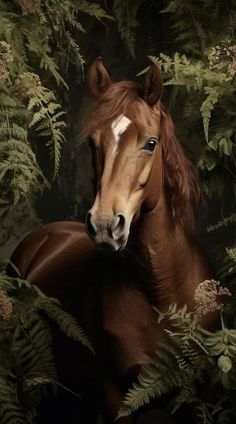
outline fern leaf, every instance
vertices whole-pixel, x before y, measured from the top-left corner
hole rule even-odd
[[[82,0],[78,2],[77,1],[76,7],[78,11],[83,12],[99,20],[103,18],[112,19],[113,19],[112,16],[108,15],[106,11],[98,4],[93,2],[90,2],[86,0]]]
[[[123,405],[120,410],[117,419],[121,417],[129,415],[155,398],[167,393],[174,388],[181,386],[186,378],[185,373],[180,368],[176,368],[176,360],[179,352],[165,345],[159,345],[159,348],[156,353],[156,357],[146,368],[143,373],[138,376],[138,380],[127,393],[124,400]]]
[[[209,232],[217,230],[222,227],[227,226],[232,223],[236,222],[236,213],[232,213],[232,214],[225,218],[217,222],[218,223],[214,225],[210,225],[207,229],[208,233]]]
[[[218,89],[214,87],[206,87],[205,90],[207,97],[203,103],[202,102],[201,108],[200,110],[202,115],[204,128],[205,137],[207,142],[209,141],[209,134],[208,136],[209,128],[209,124],[211,116],[212,111],[214,107],[218,100],[220,94]]]
[[[42,90],[35,95],[33,92],[28,105],[29,110],[35,110],[31,121],[29,125],[31,127],[35,127],[35,129],[42,137],[46,137],[50,155],[54,162],[53,179],[54,180],[56,176],[59,169],[61,154],[61,146],[66,140],[62,130],[66,126],[65,122],[60,119],[64,113],[61,109],[61,106],[55,102],[55,98],[53,93],[43,87]]]
[[[18,402],[17,397],[17,387],[15,383],[16,379],[9,378],[5,371],[1,371],[0,374],[0,418],[1,424],[26,424],[26,419],[25,415]]]
[[[50,301],[49,303],[46,299],[42,299],[37,302],[37,306],[45,312],[48,316],[52,320],[57,323],[62,332],[63,332],[70,338],[80,343],[94,353],[94,350],[83,330],[79,325],[76,319],[69,314],[63,310],[61,308],[57,303]]]
[[[172,413],[175,413],[182,405],[195,402],[197,400],[196,391],[196,387],[191,379],[189,382],[185,382],[185,383],[180,389],[178,394],[173,400],[171,404],[172,408],[171,407]]]
[[[122,38],[126,43],[132,56],[135,57],[135,39],[134,30],[138,24],[136,17],[138,9],[142,2],[142,0],[124,0],[126,1],[118,0],[114,0],[113,8],[116,19],[118,23],[118,28]]]

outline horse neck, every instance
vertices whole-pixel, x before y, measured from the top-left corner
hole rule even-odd
[[[190,308],[193,307],[193,299],[195,289],[200,282],[212,277],[212,273],[207,260],[195,238],[186,236],[184,229],[180,225],[176,225],[167,206],[167,204],[164,194],[162,193],[158,204],[154,210],[146,214],[142,214],[131,236],[130,248],[134,255],[138,267],[142,288],[147,294],[152,304],[156,306],[160,309],[165,309],[169,304],[177,303],[180,305],[187,304]]]

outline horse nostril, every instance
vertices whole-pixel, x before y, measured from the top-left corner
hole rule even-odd
[[[120,213],[116,215],[116,220],[113,226],[112,233],[117,236],[121,234],[125,227],[125,216],[122,214]]]
[[[86,222],[87,226],[87,230],[89,234],[89,235],[94,236],[98,233],[97,232],[93,223],[92,222],[92,214],[93,213],[89,212],[87,214]]]
[[[119,220],[117,226],[118,224],[118,227],[123,229],[125,225],[125,216],[122,214],[118,214],[117,216]]]

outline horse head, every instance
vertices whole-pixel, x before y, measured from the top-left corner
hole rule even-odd
[[[161,101],[163,86],[161,71],[155,63],[151,64],[141,84],[128,81],[112,83],[107,72],[99,57],[90,67],[88,71],[88,84],[94,99],[93,109],[89,117],[86,128],[86,134],[92,153],[95,189],[95,201],[87,216],[87,230],[90,237],[101,247],[116,251],[124,249],[127,243],[132,223],[138,220],[141,213],[146,213],[154,209],[158,203],[162,191],[164,178],[167,185],[170,199],[173,191],[175,199],[172,199],[172,212],[176,215],[176,196],[181,193],[179,201],[190,199],[189,174],[193,175],[190,164],[183,154],[181,147],[174,136],[174,131],[171,119],[162,106]]]

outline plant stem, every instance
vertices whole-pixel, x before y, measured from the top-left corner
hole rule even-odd
[[[223,316],[223,312],[221,310],[220,313],[220,318],[221,326],[223,330],[225,329],[225,325]]]

